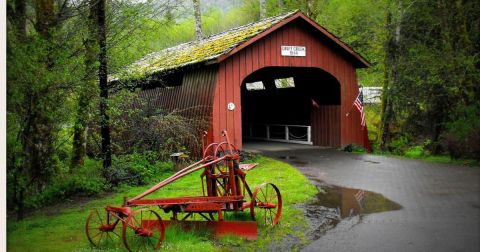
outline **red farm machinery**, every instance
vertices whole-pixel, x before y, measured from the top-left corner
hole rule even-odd
[[[125,198],[122,207],[107,206],[104,210],[93,209],[88,217],[85,228],[88,239],[93,246],[100,247],[114,238],[122,240],[126,248],[130,251],[156,251],[160,248],[165,237],[165,228],[173,223],[178,224],[188,230],[193,227],[206,227],[211,229],[215,235],[231,234],[251,239],[257,239],[257,225],[274,226],[278,223],[282,209],[282,199],[279,189],[273,183],[262,183],[252,192],[246,180],[246,172],[240,168],[240,153],[230,142],[226,131],[222,131],[224,142],[210,144],[203,147],[203,158],[197,162],[181,170],[137,196],[130,199]],[[203,196],[145,199],[145,197],[189,174],[203,169],[201,181]],[[250,220],[246,221],[225,220],[225,213],[236,213],[248,210]],[[157,207],[172,215],[170,220],[162,220],[159,214],[155,211]],[[194,215],[205,220],[190,220]],[[121,235],[117,229],[118,224],[121,224]]]

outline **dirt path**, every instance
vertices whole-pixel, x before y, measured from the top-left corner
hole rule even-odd
[[[330,149],[288,144],[266,143],[246,144],[245,149],[257,151],[274,158],[288,162],[314,181],[340,186],[366,190],[378,193],[402,206],[400,210],[369,214],[362,214],[346,218],[306,247],[303,251],[467,251],[480,251],[480,169],[453,165],[438,164],[420,161],[394,158],[363,154],[352,154]]]

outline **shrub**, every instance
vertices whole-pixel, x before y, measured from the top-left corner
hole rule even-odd
[[[408,148],[409,148],[409,144],[410,142],[408,137],[404,135],[400,135],[395,137],[394,137],[388,146],[390,151],[394,154],[399,155],[403,155]]]
[[[155,105],[151,102],[146,101],[135,93],[118,93],[112,98],[113,102],[111,107],[112,111],[111,122],[113,150],[115,154],[131,154],[135,152],[139,152],[152,151],[157,153],[158,157],[162,160],[168,160],[171,154],[177,152],[188,152],[189,156],[198,157],[201,153],[202,142],[201,140],[202,132],[208,129],[208,118],[202,117],[202,110],[206,109],[194,107],[181,110],[165,110]]]
[[[131,185],[142,185],[146,184],[161,173],[172,170],[173,166],[170,162],[163,162],[159,161],[157,154],[151,151],[148,151],[141,154],[137,153],[122,155],[117,155],[113,156],[112,165],[107,172],[108,180],[115,186],[124,183]]]
[[[441,142],[452,158],[457,159],[462,157],[480,159],[480,103],[464,107],[460,109],[456,112],[454,120],[446,125],[446,132],[441,137]]]
[[[410,147],[405,153],[405,156],[411,158],[419,158],[424,156],[425,154],[424,147],[420,145]]]
[[[84,165],[74,172],[76,173],[55,178],[42,192],[32,195],[25,200],[25,205],[26,209],[32,209],[49,204],[54,203],[73,196],[91,196],[96,195],[104,191],[105,187],[105,181],[100,174],[101,166],[101,161],[95,160],[87,159]]]

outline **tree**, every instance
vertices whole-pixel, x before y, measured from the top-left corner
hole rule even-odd
[[[194,11],[195,23],[195,32],[197,40],[199,40],[203,38],[202,23],[201,19],[201,15],[200,0],[193,0]]]
[[[100,93],[100,123],[102,142],[102,153],[104,174],[111,165],[111,158],[112,152],[111,145],[109,121],[109,117],[107,113],[108,107],[108,88],[107,55],[106,26],[106,0],[98,0],[97,3],[90,7],[97,15],[97,35],[99,51],[98,56],[99,65],[98,74]]]
[[[78,97],[76,116],[74,127],[72,147],[72,156],[71,160],[70,173],[72,173],[78,166],[83,165],[86,154],[88,124],[90,117],[90,113],[89,109],[91,102],[90,102],[97,92],[95,88],[96,82],[97,69],[95,69],[98,62],[99,49],[98,38],[97,14],[95,6],[97,4],[97,0],[89,0],[88,5],[89,6],[88,15],[85,20],[88,32],[83,44],[84,44],[85,57],[84,59],[85,71],[83,83],[79,88]]]
[[[397,84],[398,78],[398,49],[401,38],[402,19],[403,13],[402,1],[398,0],[397,5],[396,21],[394,27],[392,24],[392,14],[389,8],[387,11],[386,20],[386,27],[388,36],[385,45],[385,60],[384,64],[391,67],[389,69],[385,68],[384,85],[383,84],[382,102],[381,121],[382,119],[381,131],[380,148],[382,151],[386,151],[389,142],[391,138],[391,134],[390,129],[394,114],[392,100],[392,88]]]
[[[11,21],[9,29],[9,35],[7,39],[7,59],[8,63],[7,80],[8,100],[7,104],[8,118],[9,123],[7,131],[9,150],[8,171],[13,186],[9,188],[12,200],[17,210],[17,218],[23,219],[24,201],[26,197],[43,191],[59,168],[59,159],[60,135],[67,120],[68,108],[64,105],[67,100],[68,93],[77,82],[74,69],[75,61],[72,52],[77,40],[61,41],[61,37],[66,35],[62,30],[65,20],[65,2],[58,2],[51,0],[36,0],[29,6],[21,6],[29,2],[15,1],[15,7],[10,8],[10,15],[19,15],[23,19],[33,20],[33,25],[27,30],[26,23],[16,16],[7,18]],[[28,16],[23,10],[28,7],[35,11]]]
[[[262,19],[266,18],[266,1],[264,0],[259,0],[260,19]]]
[[[462,153],[454,156],[469,156],[470,148],[475,144],[468,144],[469,139],[475,139],[480,131],[478,124],[474,120],[470,120],[468,114],[477,114],[478,109],[477,92],[474,84],[480,81],[478,60],[479,50],[470,42],[478,36],[478,32],[467,27],[479,27],[474,20],[479,20],[479,6],[473,1],[448,1],[444,0],[436,1],[427,1],[403,0],[396,3],[396,12],[392,15],[393,25],[386,26],[390,35],[385,47],[386,57],[386,85],[384,102],[382,146],[384,150],[388,149],[390,139],[400,138],[409,139],[411,145],[420,144],[433,153],[441,153],[447,150]],[[465,126],[459,126],[458,121],[462,121]]]
[[[27,17],[26,14],[26,0],[16,0],[12,2],[7,2],[7,17],[8,17],[15,28],[16,31],[15,34],[16,35],[18,40],[21,41],[25,40],[27,35],[26,26]]]

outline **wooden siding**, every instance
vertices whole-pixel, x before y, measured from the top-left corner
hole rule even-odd
[[[214,141],[221,140],[220,131],[227,129],[232,139],[238,148],[242,148],[241,92],[240,87],[245,77],[262,68],[270,66],[305,67],[320,68],[335,77],[341,85],[341,105],[337,114],[340,121],[339,138],[338,142],[342,145],[353,143],[363,146],[363,139],[360,129],[360,117],[358,111],[352,109],[349,116],[345,116],[352,106],[354,100],[358,94],[358,89],[356,77],[356,68],[347,54],[339,49],[337,45],[328,40],[325,36],[314,31],[310,24],[303,20],[295,20],[239,51],[219,63],[217,80],[214,95],[212,128]],[[306,57],[287,57],[281,56],[280,49],[282,45],[306,46]],[[227,105],[230,101],[236,105],[235,111],[227,111]],[[319,130],[326,127],[315,127]],[[319,139],[318,143],[324,141]]]
[[[151,108],[159,108],[164,109],[168,112],[175,110],[184,115],[190,117],[201,117],[210,119],[212,111],[213,99],[215,88],[217,73],[217,65],[186,71],[183,77],[182,85],[173,87],[157,88],[139,91],[139,97]]]
[[[321,106],[313,111],[311,114],[312,134],[312,141],[314,145],[323,146],[329,146],[338,147],[341,145],[340,140],[340,128],[341,130],[340,119],[341,115],[340,112],[341,106],[330,105],[332,106]]]

